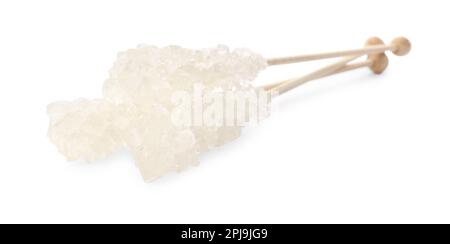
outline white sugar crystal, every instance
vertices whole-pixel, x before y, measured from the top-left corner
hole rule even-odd
[[[48,106],[48,113],[50,118],[49,137],[52,142],[58,147],[59,151],[63,154],[70,160],[76,160],[80,159],[88,161],[93,161],[102,158],[121,146],[121,141],[120,136],[113,126],[114,117],[117,115],[112,104],[100,99],[92,100],[79,99],[73,102],[59,102],[53,103]]]
[[[210,49],[194,50],[173,46],[159,48],[152,46],[141,46],[119,54],[110,72],[109,78],[103,83],[103,99],[87,100],[80,99],[73,102],[58,102],[49,105],[48,112],[50,119],[49,138],[69,160],[83,159],[90,161],[104,157],[118,148],[125,147],[130,150],[145,180],[152,180],[169,171],[181,170],[198,162],[198,155],[202,152],[240,137],[241,126],[236,125],[232,126],[177,126],[172,123],[170,115],[174,105],[170,99],[175,92],[182,91],[192,93],[195,84],[201,83],[206,92],[213,91],[250,91],[255,89],[249,84],[266,65],[265,59],[259,55],[244,49],[230,51],[225,45]],[[205,103],[204,107],[210,106]]]

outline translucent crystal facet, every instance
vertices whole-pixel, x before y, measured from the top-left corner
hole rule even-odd
[[[172,46],[161,48],[150,46],[140,46],[119,54],[103,86],[103,98],[92,100],[81,99],[70,102],[54,102],[47,107],[50,119],[49,138],[70,161],[80,159],[90,161],[99,159],[122,147],[127,148],[132,154],[145,180],[152,180],[169,171],[177,171],[198,163],[198,155],[207,150],[235,139],[240,135],[241,126],[237,125],[226,126],[222,125],[213,126],[195,125],[177,126],[171,120],[171,113],[175,105],[171,99],[174,93],[178,91],[193,92],[195,84],[201,84],[205,92],[219,91],[248,91],[256,89],[248,83],[255,78],[259,72],[266,67],[266,60],[261,56],[245,49],[238,49],[231,51],[225,46],[209,49],[195,50]],[[206,102],[203,107],[209,106]]]

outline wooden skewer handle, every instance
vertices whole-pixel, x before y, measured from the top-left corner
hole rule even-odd
[[[350,56],[352,57],[348,57],[344,58],[340,61],[325,67],[317,70],[311,73],[296,79],[286,80],[288,81],[283,82],[277,86],[276,86],[269,90],[276,92],[280,95],[291,90],[296,87],[301,85],[309,81],[322,77],[332,74],[339,70],[343,68],[350,62],[356,59],[361,56]]]
[[[358,56],[371,54],[382,53],[389,51],[393,52],[395,55],[402,56],[408,54],[411,48],[411,42],[406,38],[402,37],[398,37],[393,40],[390,45],[373,45],[358,49],[341,51],[324,53],[303,55],[294,56],[268,59],[267,62],[269,66],[301,62],[332,58],[348,56]]]
[[[291,79],[273,83],[262,87],[268,91],[269,91],[277,87],[294,81],[295,80],[303,79],[307,79],[302,84],[306,83],[306,82],[322,78],[328,76],[348,71],[353,70],[364,67],[370,68],[373,73],[377,74],[381,74],[387,67],[389,63],[387,56],[383,53],[376,53],[367,55],[367,60],[360,62],[351,64],[347,64],[341,68],[329,73],[324,73],[314,72],[318,75],[314,76],[310,75],[298,78]],[[370,46],[383,44],[383,41],[380,39],[375,37],[367,40],[366,46]],[[335,65],[331,65],[332,67]]]
[[[315,79],[319,79],[322,78],[336,74],[342,73],[366,67],[370,67],[373,65],[373,61],[368,59],[368,60],[363,61],[356,63],[348,64],[346,65],[342,68],[332,73],[327,74],[320,77],[316,77]],[[261,87],[265,90],[268,91],[282,84],[283,83],[290,81],[294,79],[288,79],[290,80],[285,80],[277,82],[275,82]]]

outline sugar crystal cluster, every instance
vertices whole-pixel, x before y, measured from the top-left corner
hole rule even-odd
[[[80,160],[93,161],[103,158],[119,148],[126,148],[131,152],[144,179],[149,182],[169,171],[179,171],[198,162],[198,154],[237,138],[240,134],[241,126],[237,125],[231,126],[220,125],[216,126],[174,125],[171,119],[171,113],[175,105],[171,99],[173,94],[178,91],[193,92],[195,84],[201,84],[205,91],[249,91],[257,89],[248,82],[256,78],[257,74],[266,67],[266,61],[262,56],[245,49],[229,50],[225,45],[210,49],[195,50],[172,46],[160,48],[153,46],[140,46],[119,54],[103,86],[103,98],[91,100],[81,99],[69,102],[65,101],[52,103],[48,107],[50,122],[48,134],[50,139],[69,160]]]

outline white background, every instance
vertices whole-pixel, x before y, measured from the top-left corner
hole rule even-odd
[[[448,1],[212,1],[45,1],[16,1],[0,1],[0,144],[0,222],[5,223],[423,223],[450,222],[450,76],[448,72],[450,45]],[[381,36],[386,42],[399,35],[407,36],[413,43],[412,53],[404,58],[389,55],[391,64],[382,76],[374,76],[366,69],[314,82],[288,93],[277,101],[274,113],[258,127],[247,128],[240,139],[203,155],[200,165],[181,173],[170,174],[152,183],[144,183],[127,152],[118,152],[105,160],[91,164],[67,162],[46,137],[48,123],[46,105],[56,100],[71,100],[80,97],[93,98],[101,96],[101,86],[118,52],[142,43],[160,45],[176,44],[191,48],[213,47],[220,43],[234,47],[247,47],[268,57],[360,47],[369,36]],[[268,68],[255,82],[263,83],[302,74],[331,61]]]

